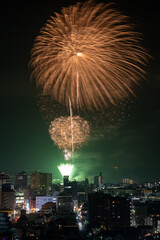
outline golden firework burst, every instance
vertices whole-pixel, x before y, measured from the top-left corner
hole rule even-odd
[[[100,109],[111,104],[116,105],[121,100],[128,96],[130,93],[134,95],[134,85],[139,84],[144,74],[143,66],[146,64],[147,55],[143,47],[140,46],[140,35],[134,31],[133,26],[128,22],[127,17],[112,8],[111,4],[98,3],[98,4],[89,1],[84,3],[77,3],[76,5],[61,9],[61,14],[55,13],[55,17],[51,17],[46,24],[41,30],[35,41],[31,54],[31,59],[30,64],[33,70],[32,73],[36,80],[37,86],[41,87],[44,93],[51,94],[55,100],[69,108],[68,97],[70,97],[73,109],[78,108],[92,110],[93,108]]]

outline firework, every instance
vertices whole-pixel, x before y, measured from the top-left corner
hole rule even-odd
[[[62,164],[58,166],[59,171],[61,172],[62,176],[70,176],[73,169],[73,165],[71,164]]]
[[[64,157],[66,161],[70,160],[72,156],[72,152],[67,150],[66,148],[63,152],[64,152]]]
[[[147,55],[144,48],[140,46],[140,34],[134,31],[134,27],[128,22],[128,18],[121,13],[113,9],[111,4],[107,4],[101,3],[97,4],[90,1],[89,2],[81,3],[62,9],[61,14],[55,13],[55,17],[51,17],[46,24],[41,30],[35,41],[31,54],[30,66],[33,69],[31,77],[35,77],[37,86],[41,88],[44,94],[48,93],[52,95],[57,102],[69,107],[68,97],[70,97],[73,109],[77,108],[90,110],[95,109],[102,109],[104,106],[115,105],[121,100],[125,98],[130,94],[134,94],[134,88],[135,84],[139,84],[145,72],[143,68],[146,64]]]
[[[85,120],[82,118],[78,116],[75,116],[71,117],[65,117],[55,118],[54,121],[52,121],[49,127],[49,133],[51,138],[54,142],[59,148],[64,150],[68,152],[67,150],[71,150],[73,153],[74,149],[76,149],[81,148],[79,147],[88,140],[90,131],[89,123]]]

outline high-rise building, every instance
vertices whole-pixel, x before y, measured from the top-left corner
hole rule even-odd
[[[11,178],[9,174],[4,174],[6,173],[2,172],[0,174],[0,186],[2,186],[2,188],[11,188]]]
[[[101,189],[103,185],[103,179],[102,172],[100,172],[99,176],[95,176],[94,179],[94,186],[99,189]]]
[[[21,189],[26,189],[27,187],[27,173],[23,171],[22,172],[15,174],[15,189],[18,189],[16,190]]]
[[[118,228],[116,227],[125,228],[130,227],[131,223],[131,203],[130,199],[123,197],[115,196],[117,197],[112,197],[110,203],[109,201],[110,216],[110,220],[111,218],[109,225],[111,229]]]
[[[52,184],[52,173],[48,173],[34,172],[36,173],[31,173],[30,178],[30,188],[33,189],[38,190],[40,192],[49,192],[51,190]]]
[[[130,223],[131,209],[130,200],[126,198],[120,197],[112,197],[111,195],[105,194],[101,192],[95,192],[97,193],[92,193],[88,195],[88,202],[89,220],[89,224],[93,227],[103,227],[106,229],[110,230],[114,229],[118,227],[124,228],[129,227],[131,222]]]
[[[14,190],[11,189],[11,180],[10,175],[6,174],[3,172],[1,173],[0,174],[0,208],[7,209],[14,209],[15,203],[15,195]]]
[[[103,225],[108,226],[108,212],[107,208],[108,204],[107,202],[109,197],[108,197],[101,192],[95,192],[97,193],[92,193],[88,194],[88,204],[89,224],[93,227],[99,227]]]
[[[15,194],[14,190],[6,190],[8,191],[3,191],[2,193],[1,208],[6,209],[12,209],[12,211],[15,207]]]

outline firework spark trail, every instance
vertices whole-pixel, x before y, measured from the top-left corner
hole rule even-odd
[[[71,137],[72,150],[72,154],[73,156],[74,149],[74,145],[73,144],[74,140],[73,131],[73,121],[72,116],[73,118],[72,109],[70,98],[69,97],[69,101],[70,113],[70,123]]]
[[[76,79],[77,83],[76,81],[77,87],[77,92],[76,90],[77,98],[77,109],[79,112],[79,72],[77,70],[77,75]]]
[[[133,26],[128,22],[128,18],[119,12],[113,9],[111,4],[97,3],[90,2],[81,3],[62,9],[61,14],[55,13],[56,17],[51,17],[36,39],[32,50],[30,64],[33,70],[31,77],[35,77],[37,86],[42,88],[43,93],[51,94],[55,100],[69,108],[68,97],[70,97],[73,110],[77,108],[90,110],[97,109],[102,109],[110,104],[117,105],[119,101],[125,98],[130,94],[134,95],[134,88],[135,84],[139,84],[145,73],[143,68],[146,64],[146,60],[148,56],[144,48],[140,46],[140,34],[136,33]]]
[[[65,117],[55,118],[54,121],[52,121],[49,127],[49,133],[51,138],[58,147],[63,150],[68,150],[72,151],[74,149],[79,149],[89,138],[90,131],[90,127],[87,121],[82,118],[78,116],[73,116],[72,119],[72,132],[71,129],[71,117]]]

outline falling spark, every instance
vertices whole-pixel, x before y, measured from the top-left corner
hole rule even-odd
[[[72,149],[72,154],[74,151],[74,147],[73,143],[74,141],[73,128],[73,116],[71,102],[69,97],[69,101],[70,113],[70,125],[71,135]]]
[[[76,77],[77,83],[76,81],[77,87],[77,93],[76,91],[77,95],[77,108],[79,111],[79,72],[77,70],[77,79]],[[80,54],[82,53],[77,53],[77,55]]]
[[[64,157],[66,161],[69,161],[70,160],[72,156],[72,152],[67,150],[66,148],[63,152],[64,152]]]
[[[41,30],[35,41],[31,54],[30,66],[33,69],[31,77],[35,77],[37,86],[41,88],[43,93],[52,95],[57,102],[69,107],[68,97],[70,97],[73,109],[77,108],[90,110],[96,109],[98,110],[111,105],[118,105],[120,100],[125,99],[130,94],[135,95],[134,90],[135,85],[140,84],[141,80],[144,76],[145,72],[143,69],[146,64],[146,60],[148,56],[144,48],[140,46],[140,34],[134,31],[134,27],[129,23],[126,16],[112,8],[112,4],[99,3],[97,4],[91,1],[83,3],[78,2],[75,6],[70,6],[62,9],[61,14],[55,13],[55,17],[52,16]]]

